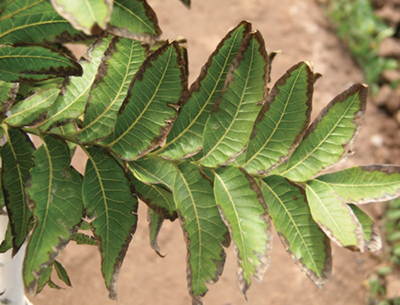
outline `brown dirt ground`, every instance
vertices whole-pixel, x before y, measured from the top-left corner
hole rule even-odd
[[[252,22],[254,28],[261,32],[266,42],[267,51],[283,50],[274,61],[272,69],[272,83],[294,64],[306,60],[314,63],[315,71],[325,75],[316,83],[314,97],[314,115],[336,95],[353,83],[363,81],[362,74],[329,27],[322,11],[316,2],[309,0],[278,0],[193,0],[192,10],[187,10],[178,0],[149,0],[150,4],[158,14],[160,25],[164,32],[163,38],[175,38],[182,36],[188,38],[189,52],[190,78],[192,83],[209,55],[228,30],[244,19]],[[169,254],[162,259],[150,249],[146,218],[146,207],[141,205],[139,225],[126,257],[119,277],[118,292],[118,302],[107,299],[108,294],[100,274],[100,258],[97,249],[87,246],[77,246],[72,242],[58,257],[68,271],[74,287],[59,291],[47,288],[31,300],[37,305],[60,304],[123,304],[142,305],[146,304],[185,305],[192,303],[186,289],[185,258],[185,246],[178,222],[164,224],[159,239],[162,252]],[[272,304],[365,304],[367,280],[377,266],[376,255],[356,253],[333,246],[333,279],[320,290],[294,265],[275,235],[271,264],[262,283],[253,282],[248,292],[249,305]],[[377,163],[399,163],[399,134],[397,124],[369,103],[364,125],[354,146],[355,154],[338,167]],[[210,290],[204,298],[204,304],[227,305],[247,304],[236,285],[236,264],[232,249],[230,247],[224,273],[217,284],[209,286]],[[377,204],[367,209],[379,218],[381,205]],[[78,170],[84,170],[84,161],[78,158],[75,164]],[[400,286],[393,289],[400,292]]]

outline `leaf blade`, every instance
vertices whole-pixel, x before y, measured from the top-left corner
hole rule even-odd
[[[7,45],[0,48],[0,64],[2,67],[2,72],[0,75],[0,80],[8,82],[25,82],[40,81],[56,77],[72,75],[78,76],[82,75],[82,69],[80,65],[56,50],[43,45],[25,44],[13,45]]]
[[[114,5],[110,21],[106,30],[115,35],[124,37],[136,39],[144,37],[154,38],[161,35],[161,30],[158,25],[157,16],[150,6],[143,0],[114,0]]]
[[[261,281],[266,270],[269,264],[270,251],[272,247],[272,242],[271,225],[264,200],[262,198],[261,191],[257,186],[255,181],[250,178],[245,173],[234,167],[228,167],[216,170],[214,186],[214,195],[223,218],[230,230],[231,237],[235,245],[235,251],[238,261],[239,268],[237,282],[242,292],[246,297],[246,292],[251,283],[251,276]]]
[[[289,155],[290,155],[299,143],[305,132],[310,120],[312,94],[313,92],[313,74],[310,66],[306,62],[301,62],[290,69],[278,80],[274,86],[257,118],[246,152],[246,161],[243,166],[249,173],[260,174],[266,174],[276,167]]]
[[[326,283],[330,279],[332,271],[332,257],[331,248],[329,240],[313,219],[303,190],[282,177],[273,175],[262,179],[262,187],[263,195],[276,230],[286,250],[293,260],[308,277],[320,287]]]
[[[366,86],[361,84],[355,84],[341,94],[334,98],[309,127],[302,141],[291,156],[286,167],[282,175],[294,181],[305,181],[322,170],[339,161],[347,152],[359,130],[365,111],[368,90]]]
[[[227,244],[228,232],[220,216],[214,200],[213,191],[209,182],[203,179],[195,164],[183,163],[178,165],[179,170],[176,176],[173,193],[175,202],[177,206],[182,229],[183,229],[188,252],[187,257],[187,263],[188,287],[194,303],[200,303],[200,297],[205,295],[207,291],[206,283],[213,283],[217,281],[222,271],[226,255],[221,244]]]
[[[32,214],[28,207],[25,186],[30,170],[33,164],[32,159],[32,155],[34,151],[33,145],[25,133],[17,129],[11,129],[7,131],[7,141],[1,149],[2,167],[2,184],[5,202],[7,209],[13,237],[13,254],[16,254],[25,240],[29,231],[29,224],[32,217]]]
[[[63,141],[48,136],[43,139],[44,143],[33,153],[35,166],[30,170],[31,180],[27,188],[30,203],[34,205],[32,212],[35,218],[35,225],[27,245],[23,272],[25,285],[29,291],[35,291],[35,287],[38,276],[43,272],[45,268],[51,264],[59,252],[68,242],[76,230],[77,226],[81,220],[83,212],[83,205],[81,193],[81,188],[82,178],[79,173],[70,167],[70,154],[67,146]]]
[[[313,219],[317,222],[320,227],[330,239],[342,247],[346,247],[350,249],[358,248],[362,252],[364,249],[364,242],[362,228],[360,223],[348,205],[342,200],[337,195],[329,186],[317,180],[312,180],[307,182],[306,187],[306,192],[307,198]]]
[[[92,0],[51,0],[51,2],[56,11],[73,25],[75,29],[83,31],[85,34],[90,35],[97,31],[93,30],[96,25],[102,29],[106,28],[107,24],[110,19],[113,5],[113,0],[106,0],[102,1]]]
[[[191,95],[187,102],[183,105],[171,131],[168,136],[166,143],[158,152],[159,155],[168,159],[179,159],[187,157],[197,153],[202,147],[202,141],[204,126],[214,103],[220,93],[225,81],[225,77],[232,62],[239,50],[245,35],[251,30],[251,24],[247,22],[243,21],[226,35],[218,45],[216,49],[210,56],[207,62],[203,67],[199,76],[190,88]]]
[[[233,161],[235,157],[244,150],[248,142],[254,121],[261,108],[260,106],[266,97],[266,90],[267,80],[269,73],[269,63],[263,39],[259,32],[252,32],[248,43],[237,55],[228,73],[227,80],[225,83],[220,96],[217,100],[206,124],[203,136],[203,149],[204,155],[199,162],[204,166],[213,167]]]
[[[118,111],[127,94],[128,88],[134,75],[145,58],[146,48],[138,41],[118,37],[114,37],[111,41],[100,64],[92,86],[90,90],[84,116],[83,126],[76,136],[79,140],[85,143],[92,142],[98,139],[104,138],[111,133],[116,121]]]
[[[187,79],[185,73],[185,63],[181,57],[179,46],[176,42],[167,42],[163,46],[147,58],[135,76],[118,116],[113,134],[100,143],[111,149],[121,158],[125,160],[134,160],[139,158],[154,149],[163,142],[169,131],[176,116],[176,108],[181,104],[186,93],[186,89]]]
[[[92,228],[95,238],[99,243],[99,247],[102,261],[102,274],[104,278],[108,289],[110,298],[116,299],[116,286],[119,272],[129,244],[136,229],[137,221],[137,198],[133,197],[130,183],[123,170],[115,159],[109,155],[101,148],[92,146],[86,150],[89,159],[86,166],[82,191],[84,204],[86,208],[88,217],[93,219],[91,223]]]

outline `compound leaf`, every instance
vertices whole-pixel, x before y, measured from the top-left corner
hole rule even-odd
[[[145,0],[114,0],[114,5],[109,24],[107,30],[115,35],[133,39],[138,38],[149,37],[153,38],[157,37],[161,34],[161,30],[158,25],[157,17],[155,13]]]
[[[58,278],[64,282],[67,286],[72,287],[72,285],[69,277],[67,272],[61,263],[59,263],[56,259],[53,264],[54,264],[54,268],[57,274]]]
[[[361,126],[361,122],[364,116],[368,90],[366,86],[362,84],[355,84],[332,100],[324,109],[309,127],[302,141],[291,156],[285,170],[281,174],[293,181],[305,181],[322,170],[334,164],[347,154],[353,140]]]
[[[330,241],[313,219],[303,189],[280,176],[272,175],[261,180],[263,195],[276,230],[286,250],[293,260],[308,277],[320,287],[330,279],[332,271],[332,257]]]
[[[234,242],[236,254],[239,266],[238,278],[237,281],[244,296],[251,283],[251,276],[261,281],[266,270],[268,268],[269,262],[272,239],[270,219],[260,190],[255,181],[249,175],[234,167],[225,167],[217,170],[215,175],[214,190],[214,195],[224,221],[229,228],[232,241]]]
[[[60,92],[60,89],[55,88],[51,88],[46,90],[36,92],[32,95],[16,104],[10,111],[10,115],[3,121],[12,126],[24,126],[29,125],[41,119],[42,115],[46,113],[48,108],[53,104],[57,97]]]
[[[7,131],[7,141],[1,149],[2,167],[2,183],[5,202],[7,209],[13,237],[13,254],[15,255],[24,242],[29,230],[29,224],[32,217],[32,212],[28,209],[25,186],[30,170],[33,164],[32,159],[32,155],[34,151],[34,147],[27,135],[23,132],[17,129],[11,129]]]
[[[313,219],[317,222],[320,227],[330,239],[337,243],[339,246],[346,247],[352,250],[359,248],[360,252],[364,250],[364,241],[362,228],[360,223],[354,213],[346,202],[345,202],[326,184],[318,180],[312,180],[307,182],[306,187],[306,192],[307,198]]]
[[[81,220],[83,212],[83,206],[81,190],[82,186],[82,176],[70,166],[71,157],[68,147],[62,140],[54,138],[50,136],[46,136],[42,145],[33,153],[34,161],[34,166],[30,171],[31,178],[28,184],[27,189],[32,210],[35,220],[35,224],[27,245],[23,271],[25,286],[31,291],[35,291],[35,287],[37,278],[54,260],[60,250],[69,242]]]
[[[15,0],[5,7],[0,14],[0,44],[11,44],[21,42],[44,43],[49,42],[58,43],[78,40],[83,38],[81,32],[74,29],[71,24],[56,12],[48,0]]]
[[[266,97],[266,85],[269,72],[269,67],[268,58],[262,36],[259,32],[251,32],[248,43],[241,50],[235,58],[229,71],[223,88],[220,96],[217,100],[211,113],[206,123],[203,136],[203,149],[204,155],[201,160],[201,165],[209,167],[215,167],[233,161],[235,157],[243,151],[248,143],[254,121],[261,108],[261,106]]]
[[[154,149],[163,142],[169,131],[172,126],[172,121],[175,119],[177,107],[183,102],[183,98],[186,94],[186,87],[187,81],[185,64],[181,57],[180,49],[177,42],[167,42],[150,56],[149,56],[135,75],[127,96],[122,106],[116,121],[114,132],[101,143],[112,149],[120,158],[127,160],[132,160],[137,159]]]
[[[57,125],[67,122],[76,118],[82,114],[85,108],[89,93],[90,88],[95,78],[97,70],[106,49],[111,39],[109,37],[97,41],[89,48],[88,55],[90,62],[82,58],[80,61],[84,71],[82,77],[76,77],[66,78],[62,88],[61,93],[48,111],[46,120],[40,127],[41,132],[47,131],[57,123]]]
[[[105,29],[110,18],[113,6],[113,0],[104,0],[100,1],[96,0],[51,0],[51,2],[56,11],[63,17],[70,22],[75,29],[83,31],[87,35],[95,34],[97,32],[96,25],[102,29]]]
[[[314,79],[312,71],[309,65],[305,62],[301,62],[287,71],[275,84],[270,93],[257,118],[246,152],[246,161],[243,166],[247,172],[254,174],[266,174],[282,162],[295,148],[301,140],[308,126],[310,119],[311,105],[313,90],[313,83]]]
[[[179,170],[176,176],[173,193],[181,224],[183,229],[188,252],[187,257],[187,268],[188,288],[194,304],[201,304],[200,297],[205,295],[208,290],[206,284],[210,284],[217,281],[222,272],[226,255],[222,246],[227,244],[229,239],[228,230],[224,224],[218,211],[213,194],[213,190],[209,181],[204,179],[195,165],[190,163],[183,163],[178,165]]]
[[[87,212],[87,216],[92,219],[91,224],[94,235],[99,244],[102,264],[102,273],[109,291],[110,298],[116,299],[116,287],[118,275],[129,244],[136,229],[137,221],[137,211],[138,205],[136,197],[133,197],[130,182],[124,171],[117,161],[107,153],[101,147],[89,147],[87,150],[88,159],[85,171],[84,180],[82,188],[84,204]]]
[[[320,176],[317,179],[322,182],[327,184],[345,201],[360,204],[372,202],[385,201],[396,198],[400,196],[400,167],[391,165],[370,165],[368,166],[363,166],[355,167],[336,172],[331,173]]]
[[[116,121],[118,111],[126,95],[133,76],[135,74],[145,58],[146,49],[141,42],[129,39],[117,37],[113,37],[108,48],[105,52],[92,86],[90,91],[82,128],[77,136],[80,141],[87,143],[99,139],[104,138],[111,133]]]
[[[349,204],[350,207],[354,213],[361,224],[363,231],[363,235],[365,242],[365,247],[369,250],[373,252],[380,250],[382,247],[382,242],[378,226],[369,215],[362,210],[357,206],[353,204]]]
[[[78,76],[82,76],[82,68],[79,64],[58,51],[47,46],[31,44],[20,44],[16,45],[8,45],[0,47],[0,65],[2,68],[2,72],[0,75],[0,80],[8,82],[30,82],[46,80],[46,79],[58,77],[63,77],[71,75]]]
[[[201,73],[190,89],[191,95],[187,102],[183,105],[171,131],[167,138],[166,145],[161,148],[158,152],[160,156],[170,159],[179,159],[187,157],[197,153],[202,147],[203,130],[207,119],[215,101],[219,95],[225,82],[226,75],[233,60],[239,51],[245,35],[251,30],[251,25],[247,22],[243,21],[225,36],[223,40],[219,43],[216,49],[210,56],[207,62],[202,69]]]

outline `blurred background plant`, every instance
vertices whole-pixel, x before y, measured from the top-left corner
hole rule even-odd
[[[394,36],[396,32],[395,28],[385,23],[380,17],[375,14],[373,7],[373,3],[369,0],[331,0],[327,2],[327,7],[326,11],[329,19],[338,36],[348,48],[353,57],[362,70],[365,76],[365,80],[369,85],[374,96],[379,93],[379,87],[385,83],[389,82],[393,90],[399,84],[400,78],[396,77],[392,79],[385,79],[385,72],[398,69],[399,63],[398,58],[393,58],[380,53],[381,49],[381,45],[386,39]]]
[[[394,118],[400,127],[400,72],[399,68],[400,56],[400,0],[320,0],[324,7],[330,25],[364,73],[365,81],[371,88],[371,101],[389,116]],[[396,288],[400,283],[400,199],[389,202],[383,209],[381,229],[383,231],[384,243],[383,251],[380,256],[376,257],[380,262],[375,272],[365,282],[369,290],[369,295],[366,303],[370,305],[400,305],[400,292]],[[400,136],[398,132],[393,136]]]

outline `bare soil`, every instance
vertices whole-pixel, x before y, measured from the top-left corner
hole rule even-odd
[[[182,36],[188,39],[189,51],[190,82],[194,81],[207,58],[228,30],[244,19],[253,22],[253,27],[261,32],[266,42],[267,51],[283,50],[272,63],[272,84],[293,65],[301,61],[314,62],[315,71],[324,75],[315,85],[313,116],[335,96],[355,82],[363,82],[362,74],[330,28],[319,5],[311,0],[262,0],[193,0],[192,10],[187,10],[178,0],[149,0],[150,4],[158,14],[160,25],[164,32],[163,37],[174,39]],[[161,258],[150,249],[147,230],[146,207],[142,205],[139,214],[139,225],[126,257],[119,277],[118,292],[118,301],[110,301],[100,272],[100,257],[97,249],[89,246],[77,246],[72,242],[58,257],[68,271],[74,287],[59,291],[48,288],[31,300],[38,305],[78,304],[130,304],[134,305],[161,304],[187,305],[191,303],[186,286],[186,255],[182,232],[177,222],[164,224],[159,239],[161,251],[168,256]],[[356,253],[333,246],[333,279],[319,290],[292,261],[275,235],[271,264],[262,283],[254,282],[248,292],[249,305],[272,304],[347,304],[366,304],[368,279],[377,267],[379,254]],[[354,145],[355,154],[338,166],[342,168],[361,164],[384,163],[400,163],[399,129],[396,122],[384,112],[378,110],[374,103],[369,103],[363,127]],[[235,305],[247,303],[236,286],[236,262],[231,247],[227,251],[228,257],[224,272],[218,283],[209,286],[210,290],[204,298],[204,303],[211,305]],[[382,204],[376,204],[367,208],[379,220]],[[76,160],[78,170],[84,170],[84,159]],[[394,281],[393,291],[400,293],[400,286]]]

